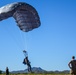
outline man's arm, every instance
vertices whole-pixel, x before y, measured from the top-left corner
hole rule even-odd
[[[68,65],[71,70],[71,62],[69,62]]]

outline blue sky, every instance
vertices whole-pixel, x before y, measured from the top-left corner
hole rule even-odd
[[[22,62],[24,58],[23,52],[22,52],[25,48],[28,51],[29,59],[31,62],[32,67],[41,67],[41,68],[49,71],[50,70],[69,70],[68,65],[68,63],[73,55],[76,56],[76,0],[11,0],[5,1],[7,0],[1,0],[0,7],[5,6],[3,5],[9,4],[15,2],[25,2],[31,5],[36,8],[40,17],[41,22],[41,26],[40,27],[33,30],[27,33],[25,33],[19,30],[15,21],[12,17],[2,21],[0,21],[0,61],[0,69],[5,71],[7,65],[10,71],[17,70],[23,70],[27,68],[27,66],[23,65]]]

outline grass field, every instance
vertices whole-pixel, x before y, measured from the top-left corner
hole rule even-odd
[[[8,74],[11,75],[71,75],[69,74],[37,74],[33,73],[35,74],[27,73],[29,74]],[[5,74],[0,74],[1,75],[7,75]]]

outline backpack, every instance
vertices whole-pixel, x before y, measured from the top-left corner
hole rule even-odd
[[[23,63],[25,66],[26,64],[25,59],[24,58]]]

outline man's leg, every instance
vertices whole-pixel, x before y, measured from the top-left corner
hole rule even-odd
[[[28,65],[28,71],[31,72],[32,72],[30,63],[26,64]]]

